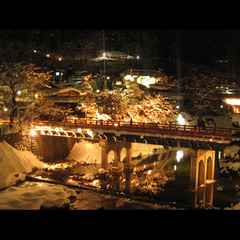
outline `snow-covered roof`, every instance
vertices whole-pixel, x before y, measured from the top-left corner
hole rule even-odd
[[[83,91],[79,91],[81,90],[74,88],[70,87],[68,88],[54,88],[46,89],[45,92],[50,96],[52,96],[67,92],[72,91],[73,91],[81,95],[82,95],[86,94],[81,92]]]
[[[150,76],[163,77],[161,78],[166,77],[166,73],[165,75],[163,72],[156,70],[150,70],[134,69],[128,69],[124,71],[123,74],[128,75],[132,74],[140,76]]]
[[[73,91],[80,94],[81,95],[83,95],[82,91],[81,91],[78,89],[70,87],[71,88],[56,89],[58,90],[53,93],[49,95],[56,95],[60,93],[65,93],[66,92]]]
[[[115,51],[105,51],[103,56],[103,53],[101,53],[98,57],[90,59],[92,61],[103,61],[101,60],[110,61],[115,61],[123,59],[125,60],[126,59],[134,59],[134,57],[130,55],[123,52]]]

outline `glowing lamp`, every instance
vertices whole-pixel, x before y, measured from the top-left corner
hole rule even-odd
[[[181,125],[185,125],[185,119],[183,118],[181,114],[180,113],[177,119],[178,123]]]
[[[32,136],[36,136],[37,135],[36,131],[35,131],[32,129],[31,128],[30,135]]]

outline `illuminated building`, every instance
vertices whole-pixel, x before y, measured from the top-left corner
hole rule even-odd
[[[123,73],[124,75],[124,81],[131,80],[129,81],[135,82],[142,85],[146,86],[148,88],[153,87],[151,86],[157,84],[162,86],[167,84],[167,78],[165,74],[159,71],[153,70],[146,70],[132,69],[128,69]]]
[[[227,98],[223,101],[226,102],[228,104],[232,106],[234,114],[235,113],[240,113],[240,98]]]
[[[240,113],[240,94],[239,89],[231,89],[227,88],[226,92],[222,93],[226,96],[224,100],[223,100],[226,104],[231,105],[232,108],[234,113]]]

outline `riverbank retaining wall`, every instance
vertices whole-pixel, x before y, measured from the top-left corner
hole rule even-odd
[[[72,138],[66,137],[61,137],[51,136],[41,135],[31,136],[31,151],[36,155],[42,157],[43,161],[48,162],[55,162],[59,160],[65,159],[68,155],[76,142],[80,140]]]

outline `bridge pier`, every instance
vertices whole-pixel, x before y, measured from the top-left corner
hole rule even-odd
[[[190,190],[193,191],[197,191],[200,186],[202,185],[206,185],[206,180],[214,180],[215,160],[215,151],[211,150],[207,150],[199,149],[197,150],[191,149],[189,150],[189,154],[191,157],[191,162],[190,183]]]
[[[112,168],[113,184],[113,189],[115,190],[119,190],[120,186],[120,182],[122,175],[122,170],[120,162],[121,158],[121,152],[124,147],[126,150],[126,155],[124,165],[124,171],[126,178],[124,192],[129,192],[131,188],[131,182],[133,169],[132,162],[132,143],[127,142],[123,141],[118,141],[100,140],[98,145],[102,147],[101,158],[101,167],[107,170],[108,166],[108,156],[109,152],[113,150],[114,152],[114,164]]]

